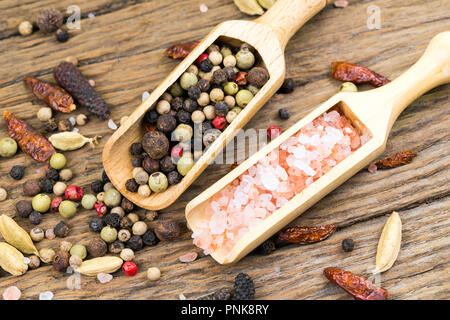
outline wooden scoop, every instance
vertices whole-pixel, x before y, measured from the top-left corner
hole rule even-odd
[[[290,201],[254,227],[237,242],[229,253],[223,252],[219,249],[210,255],[220,264],[226,264],[236,262],[277,232],[334,189],[366,166],[384,151],[388,135],[394,122],[401,112],[413,101],[427,91],[442,84],[450,82],[450,32],[443,32],[433,38],[420,60],[394,81],[382,87],[364,92],[343,92],[336,94],[282,134],[233,170],[190,202],[186,208],[186,217],[189,228],[193,231],[198,230],[201,222],[208,219],[205,215],[205,209],[209,199],[294,134],[307,124],[333,107],[339,109],[363,134],[370,134],[370,140],[301,192],[295,196]]]
[[[130,116],[128,120],[116,131],[106,144],[103,151],[103,164],[107,174],[114,186],[127,198],[139,206],[151,210],[158,210],[170,206],[205,169],[235,135],[269,99],[279,88],[283,82],[285,74],[284,48],[292,35],[313,16],[323,9],[330,0],[278,0],[264,15],[253,21],[228,21],[220,24],[212,30],[209,34],[168,76]],[[159,193],[154,193],[149,197],[142,197],[136,193],[128,192],[125,187],[126,180],[132,178],[131,156],[129,150],[131,144],[141,140],[144,133],[143,118],[147,110],[154,106],[160,97],[207,48],[216,41],[238,46],[243,42],[250,44],[257,52],[258,64],[267,68],[270,77],[268,81],[228,127],[200,158],[179,184],[169,187],[166,191]]]

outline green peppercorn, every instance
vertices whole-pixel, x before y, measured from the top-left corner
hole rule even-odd
[[[232,55],[232,52],[230,48],[226,46],[223,46],[220,51],[220,52],[224,58],[230,55]]]
[[[117,235],[118,233],[116,229],[109,226],[107,226],[103,228],[100,234],[101,237],[105,242],[110,243],[114,242],[117,238]]]
[[[70,250],[70,254],[72,255],[76,255],[80,257],[81,259],[85,259],[87,255],[87,250],[85,246],[80,244],[77,244],[73,246],[72,247]]]
[[[196,75],[192,73],[188,72],[185,72],[180,78],[180,85],[184,90],[188,90],[191,86],[193,86],[197,85],[198,79]]]
[[[154,192],[162,192],[166,190],[168,186],[168,181],[166,175],[161,172],[156,172],[152,174],[151,174],[149,178],[149,183],[150,189]]]
[[[5,157],[10,157],[16,154],[17,150],[17,145],[16,141],[10,138],[4,138],[0,140],[0,156]]]
[[[178,161],[177,166],[177,170],[180,174],[184,176],[191,170],[194,165],[193,155],[187,152],[183,154],[183,155]]]
[[[49,196],[44,194],[39,194],[32,198],[32,206],[34,210],[39,212],[44,213],[48,211],[50,207],[51,203],[51,200]]]
[[[238,92],[239,88],[238,84],[234,82],[228,82],[224,87],[224,92],[228,95],[234,95]]]
[[[243,89],[244,90],[240,90],[236,95],[236,102],[240,107],[244,107],[252,100],[254,96],[253,95],[249,90]]]
[[[191,126],[184,124],[179,124],[172,133],[172,140],[175,141],[179,141],[181,142],[186,141],[190,141],[193,135],[193,130]]]
[[[236,57],[236,64],[239,69],[245,69],[243,70],[249,69],[253,66],[255,62],[255,58],[252,52],[247,48],[242,48],[242,49],[238,51],[235,57]]]
[[[179,83],[177,82],[175,82],[170,88],[170,94],[174,97],[178,97],[182,95],[183,95],[183,90]]]
[[[351,82],[345,82],[341,84],[339,92],[357,92],[358,90],[357,86]]]
[[[50,166],[55,169],[58,170],[62,169],[66,164],[66,157],[61,153],[56,153],[52,155],[50,159]]]
[[[82,207],[85,209],[93,209],[94,207],[94,205],[97,200],[96,196],[92,194],[85,194],[82,199],[81,202]]]
[[[109,207],[115,207],[121,204],[121,194],[115,189],[110,189],[106,191],[104,195],[104,203]]]
[[[245,88],[250,91],[253,95],[256,95],[258,92],[259,90],[260,89],[255,86],[250,84],[251,85],[249,85]]]
[[[65,200],[61,202],[58,208],[58,210],[61,216],[69,219],[75,216],[77,209],[75,203],[69,200]]]

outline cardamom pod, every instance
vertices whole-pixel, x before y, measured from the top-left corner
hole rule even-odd
[[[28,254],[34,254],[39,256],[38,251],[34,245],[32,240],[28,233],[22,228],[11,218],[4,214],[0,216],[0,232],[6,242],[7,242],[22,252]]]
[[[376,265],[373,271],[374,274],[383,272],[391,268],[398,256],[401,244],[402,223],[398,213],[394,211],[389,218],[386,223],[383,229],[378,245],[376,259]]]
[[[96,276],[100,273],[111,273],[115,272],[121,268],[123,261],[121,258],[113,256],[102,256],[104,257],[99,257],[88,260],[83,261],[77,271],[84,275],[89,276]]]
[[[234,0],[234,4],[237,6],[240,11],[249,15],[262,15],[264,12],[263,8],[258,4],[257,0]]]
[[[62,132],[54,134],[48,139],[52,144],[57,149],[65,151],[74,150],[78,149],[82,147],[88,142],[92,148],[98,143],[96,138],[101,138],[101,136],[96,136],[93,138],[88,138],[76,132],[70,131],[65,131],[67,132]]]
[[[267,10],[268,9],[277,1],[275,0],[257,0],[260,6]]]
[[[23,275],[28,269],[28,265],[24,261],[24,257],[22,253],[12,246],[4,242],[0,242],[0,266],[2,269],[15,276]]]

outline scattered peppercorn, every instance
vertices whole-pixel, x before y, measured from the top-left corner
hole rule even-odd
[[[34,255],[33,255],[29,257],[30,261],[28,264],[28,267],[31,269],[37,269],[40,265],[40,260],[38,256]]]
[[[120,222],[120,227],[123,228],[131,228],[133,224],[133,222],[127,217],[123,217]]]
[[[69,266],[69,262],[70,256],[68,252],[64,251],[58,251],[54,257],[53,263],[53,267],[58,271],[60,272],[64,272],[67,268]]]
[[[119,227],[121,218],[120,217],[117,213],[111,213],[106,215],[105,214],[104,221],[105,223],[110,226],[114,228],[115,228]]]
[[[58,211],[62,217],[69,219],[74,217],[77,211],[77,208],[74,202],[69,200],[64,200],[59,204]]]
[[[284,120],[286,120],[290,118],[290,112],[288,108],[280,108],[279,111],[279,117]]]
[[[100,180],[96,180],[91,183],[91,188],[92,192],[96,193],[96,194],[101,192],[103,191],[103,187],[104,183]]]
[[[143,246],[143,241],[141,236],[137,235],[133,235],[128,241],[127,244],[132,250],[137,251],[141,250]]]
[[[54,32],[63,25],[63,17],[62,13],[58,10],[52,7],[49,8],[47,8],[40,11],[36,19],[36,22],[40,30],[46,33],[50,33]]]
[[[259,251],[263,254],[267,255],[274,251],[276,249],[275,242],[272,240],[267,240],[261,244],[259,248]]]
[[[354,241],[351,239],[344,239],[342,242],[342,247],[343,251],[348,252],[349,252],[353,251],[354,247]]]
[[[261,67],[253,67],[249,72],[247,76],[248,81],[250,84],[260,88],[268,81],[269,77],[269,75],[266,69]]]
[[[82,188],[78,186],[74,185],[71,185],[67,187],[65,191],[65,197],[70,200],[74,201],[78,201],[81,200],[84,194],[84,192]]]
[[[154,232],[150,230],[148,230],[143,234],[142,239],[144,244],[148,246],[152,246],[156,245],[159,241]]]
[[[71,131],[73,130],[73,126],[71,122],[67,119],[63,119],[59,121],[58,120],[57,126],[58,124],[58,130],[62,132],[67,131]]]
[[[62,42],[67,42],[68,38],[69,40],[69,35],[66,29],[58,29],[56,32],[56,37],[57,41]]]
[[[103,240],[108,243],[110,243],[114,242],[117,238],[117,230],[107,225],[101,231],[100,235]]]
[[[118,233],[118,240],[122,242],[126,242],[131,238],[131,234],[129,230],[125,229],[121,229]]]
[[[126,189],[127,190],[131,192],[136,192],[138,191],[139,185],[134,178],[132,178],[127,180],[125,185]]]
[[[122,268],[124,272],[127,276],[134,276],[137,272],[138,270],[136,264],[130,261],[126,261],[123,265]]]
[[[69,227],[62,221],[55,226],[53,230],[54,230],[55,235],[62,238],[66,237],[69,233],[70,230]]]
[[[32,211],[30,215],[29,216],[29,220],[31,224],[36,225],[40,224],[42,221],[42,214],[40,212],[36,211]]]
[[[28,218],[31,213],[33,210],[31,202],[26,200],[21,200],[17,202],[15,206],[17,215],[22,218]]]
[[[87,250],[85,246],[80,244],[77,244],[73,246],[69,249],[71,255],[78,255],[81,259],[85,259],[87,255]]]
[[[278,91],[278,93],[287,94],[291,93],[294,91],[295,87],[295,81],[291,78],[285,78],[282,85]]]
[[[104,220],[100,217],[93,217],[90,222],[89,225],[90,229],[94,232],[101,232],[101,231],[106,224]]]
[[[44,179],[43,181],[42,188],[42,192],[45,193],[51,193],[53,192],[53,188],[55,183],[55,181],[51,179]]]
[[[230,300],[231,298],[232,291],[231,288],[222,288],[224,289],[220,289],[212,293],[201,297],[196,300]]]
[[[180,226],[178,222],[174,220],[158,220],[154,231],[157,237],[161,240],[168,240],[176,238],[180,236],[181,234],[181,230]]]
[[[134,207],[134,204],[129,200],[125,198],[123,198],[121,204],[121,206],[125,212],[129,212],[133,211]]]
[[[34,196],[32,200],[32,206],[34,210],[39,212],[43,213],[47,212],[50,208],[51,202],[51,200],[49,196],[45,194],[39,194],[35,196]]]
[[[41,192],[41,186],[38,180],[36,179],[32,179],[27,181],[23,184],[23,189],[24,195],[32,197]]]
[[[11,177],[16,180],[21,180],[23,177],[25,173],[25,168],[19,165],[14,165],[11,169],[9,174],[10,174]]]
[[[40,228],[33,228],[30,232],[30,236],[33,241],[34,242],[38,242],[42,240],[45,236],[44,231]]]
[[[59,172],[55,169],[51,167],[46,171],[46,178],[54,181],[58,181],[60,179]]]
[[[274,139],[281,135],[281,128],[277,126],[273,125],[267,129],[267,135],[269,139]]]
[[[93,257],[98,257],[103,256],[106,254],[107,250],[107,246],[105,242],[99,238],[95,238],[91,240],[90,241],[86,247],[89,255]]]
[[[121,241],[115,240],[117,241],[115,241],[109,245],[109,252],[117,254],[120,254],[122,250],[123,250],[125,246],[124,245]]]
[[[239,273],[236,277],[234,283],[234,291],[232,299],[235,300],[254,300],[255,292],[254,283],[251,277],[247,274],[243,273]]]

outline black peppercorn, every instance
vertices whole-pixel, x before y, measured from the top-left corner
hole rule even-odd
[[[227,80],[227,75],[225,71],[221,69],[217,69],[219,70],[214,71],[212,79],[212,82],[217,85],[224,85]]]
[[[58,128],[58,126],[54,119],[50,119],[44,123],[44,130],[47,132],[55,132]]]
[[[136,192],[138,191],[139,185],[134,178],[131,178],[127,180],[125,185],[126,189],[127,190],[131,192]]]
[[[136,251],[141,250],[143,246],[143,242],[141,236],[135,235],[134,235],[128,240],[127,244],[132,250]]]
[[[96,194],[97,194],[103,191],[103,189],[104,183],[100,180],[96,180],[91,183],[91,190]]]
[[[215,113],[218,117],[219,116],[225,117],[227,114],[229,110],[229,108],[228,104],[222,101],[220,101],[215,104]]]
[[[110,180],[108,176],[107,175],[105,170],[103,170],[102,175],[102,179],[103,183],[107,183],[111,181]]]
[[[157,160],[155,160],[147,156],[143,158],[142,165],[142,166],[145,171],[150,174],[155,172],[159,171],[159,161]]]
[[[179,183],[182,179],[181,173],[180,175],[178,172],[178,171],[173,171],[167,174],[168,183],[171,185],[174,185]]]
[[[266,255],[269,254],[276,249],[275,242],[272,240],[267,240],[261,244],[259,248],[258,248],[261,253]]]
[[[119,227],[121,218],[120,218],[119,214],[115,213],[109,213],[111,214],[107,214],[104,218],[105,223],[110,226],[114,228],[118,228]]]
[[[117,240],[118,241],[115,241],[109,245],[109,252],[117,254],[119,254],[124,248],[125,247],[123,243]]]
[[[187,124],[190,122],[191,118],[191,114],[188,112],[184,110],[179,110],[176,115],[177,119],[180,123]]]
[[[59,172],[55,169],[51,167],[47,170],[46,174],[46,178],[54,181],[58,181],[60,179]]]
[[[197,109],[198,108],[198,104],[196,100],[193,100],[188,98],[188,99],[185,100],[184,106],[184,110],[185,110],[190,113],[191,113]]]
[[[42,215],[41,213],[36,211],[32,211],[30,215],[29,216],[29,220],[31,224],[36,225],[40,224],[42,221]]]
[[[32,179],[27,181],[23,184],[23,191],[26,196],[30,196],[31,197],[36,195],[41,192],[41,186],[40,182],[36,179]]]
[[[279,116],[281,119],[286,120],[290,118],[290,112],[288,108],[283,108],[279,109]]]
[[[61,220],[54,228],[54,234],[59,237],[63,237],[62,238],[67,236],[69,232],[69,227],[62,221]]]
[[[130,150],[131,155],[132,155],[136,156],[141,154],[143,150],[142,145],[141,143],[137,142],[136,142],[131,145]]]
[[[177,221],[173,220],[159,220],[157,224],[156,223],[155,231],[154,231],[157,237],[161,240],[168,240],[176,238],[181,235],[181,230],[180,225]]]
[[[69,35],[67,31],[68,30],[62,29],[58,29],[56,32],[56,39],[60,42],[65,42],[69,39]]]
[[[197,85],[201,92],[205,92],[209,91],[210,87],[210,82],[208,80],[204,79],[200,79],[197,84]]]
[[[106,225],[102,218],[98,217],[93,217],[90,222],[89,225],[90,229],[94,232],[101,232],[102,228],[106,226]]]
[[[283,83],[278,92],[279,93],[287,94],[293,92],[295,88],[295,81],[291,78],[286,78]]]
[[[156,122],[159,116],[157,112],[154,110],[148,110],[145,115],[145,119],[148,124],[156,124]]]
[[[16,180],[20,180],[23,178],[25,171],[24,167],[23,167],[19,165],[14,165],[11,169],[9,174],[10,174],[11,177]]]
[[[177,98],[173,98],[171,102],[171,108],[176,111],[183,109],[184,105],[184,101],[183,97],[175,97]]]
[[[144,244],[148,246],[152,246],[156,245],[159,241],[154,232],[150,230],[147,230],[142,237],[143,241]]]
[[[174,170],[176,166],[171,157],[172,156],[166,156],[160,160],[160,170],[166,173]]]
[[[128,217],[123,217],[120,222],[120,227],[123,229],[127,229],[132,227],[133,223]]]
[[[134,207],[134,204],[129,200],[125,198],[123,198],[121,202],[121,206],[123,210],[124,209],[125,212],[129,212],[133,211]]]
[[[44,179],[43,181],[42,188],[42,192],[47,193],[53,193],[53,187],[55,183],[55,181],[51,179]]]
[[[232,81],[234,78],[236,74],[236,73],[232,67],[224,67],[226,68],[221,69],[225,72],[227,81]]]
[[[63,119],[59,121],[58,122],[58,130],[62,132],[67,131],[71,131],[73,130],[73,126],[71,122],[67,119]]]
[[[207,73],[211,71],[213,67],[213,66],[212,62],[208,59],[204,59],[201,63],[200,62],[199,69],[203,72]]]
[[[147,133],[143,136],[142,143],[143,148],[150,158],[157,160],[161,159],[163,157],[168,153],[169,149],[169,141],[166,136],[162,132],[156,131],[152,131]]]
[[[212,125],[211,121],[206,121],[202,123],[201,124],[201,131],[203,135],[207,130],[213,129],[213,125]]]
[[[28,218],[32,211],[33,211],[31,202],[26,200],[21,200],[17,202],[15,206],[16,207],[16,211],[18,216],[24,218]]]
[[[188,97],[193,100],[197,100],[200,96],[201,92],[200,88],[197,86],[190,86],[188,90]]]
[[[141,157],[137,157],[139,158],[133,158],[131,162],[132,166],[135,167],[142,167],[143,158]]]
[[[343,251],[348,252],[349,252],[353,251],[354,247],[354,241],[351,239],[344,239],[342,242],[342,247]]]
[[[175,117],[169,114],[164,114],[160,116],[157,121],[157,129],[162,132],[167,133],[168,133],[172,132],[175,128],[177,124]]]

